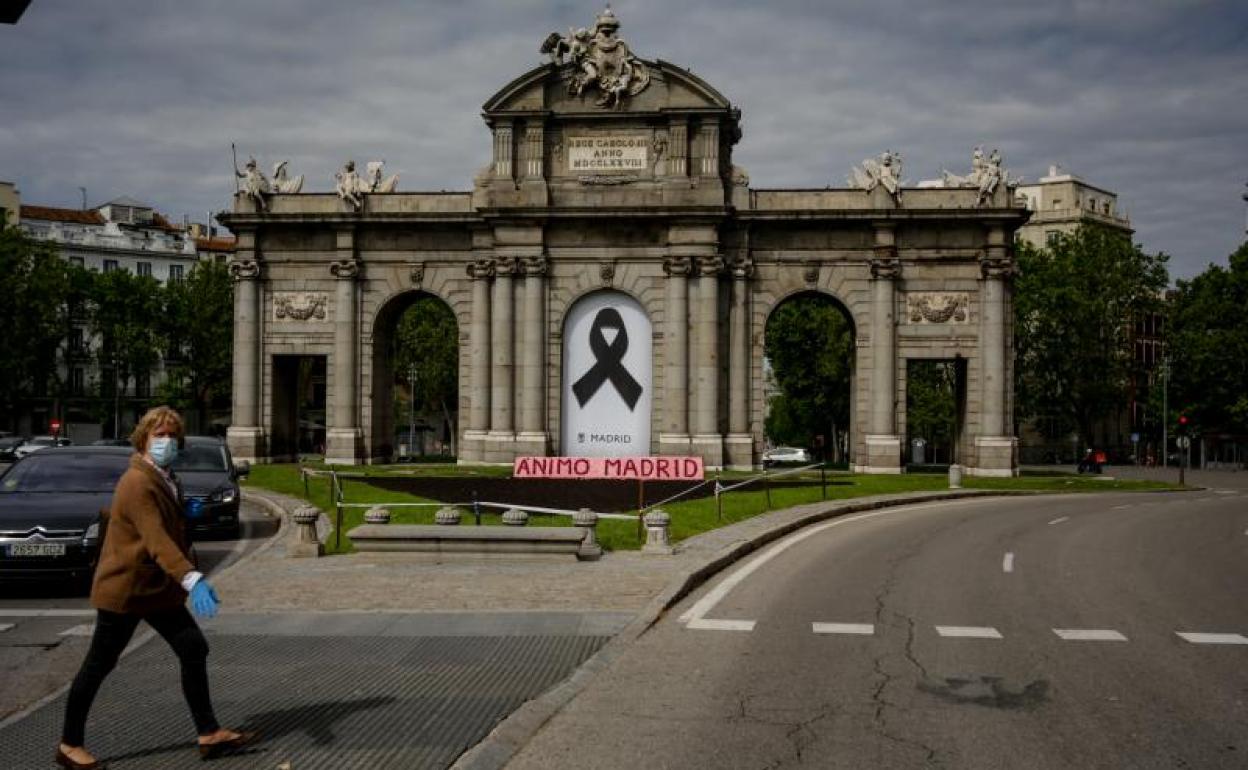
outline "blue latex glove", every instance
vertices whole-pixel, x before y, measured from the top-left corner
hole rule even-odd
[[[194,586],[190,593],[191,606],[195,614],[202,618],[212,618],[216,616],[219,604],[219,600],[214,590],[205,579],[201,578]]]
[[[199,498],[191,498],[186,501],[185,510],[185,515],[191,519],[197,519],[202,516],[203,508],[203,500]]]

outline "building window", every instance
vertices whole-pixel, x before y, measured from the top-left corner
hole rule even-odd
[[[1057,230],[1049,230],[1045,232],[1045,244],[1051,246],[1057,243],[1061,232]]]
[[[85,261],[83,257],[79,256],[71,256],[69,259],[70,264],[76,267],[81,268],[85,268]]]
[[[109,259],[105,259],[103,262],[103,272],[107,273],[115,271],[119,269],[119,265],[117,260]]]
[[[1055,210],[1061,209],[1061,205],[1062,203],[1061,199],[1055,198],[1052,202],[1052,209]]]
[[[135,395],[140,398],[147,398],[151,396],[150,375],[148,372],[137,373],[135,380]]]
[[[83,329],[80,327],[74,327],[70,329],[69,343],[70,353],[77,355],[85,352]]]
[[[83,367],[76,367],[72,370],[71,377],[71,391],[72,395],[79,396],[83,395],[85,390],[85,376]]]
[[[174,282],[180,282],[183,278],[183,265],[171,265],[169,269],[169,281]]]
[[[152,264],[149,262],[137,262],[137,275],[149,277],[152,275]]]

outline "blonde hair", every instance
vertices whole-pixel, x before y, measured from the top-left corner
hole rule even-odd
[[[149,437],[157,429],[163,425],[169,425],[176,435],[179,448],[185,447],[185,430],[183,420],[177,411],[167,406],[159,406],[148,410],[139,421],[130,437],[131,444],[138,453],[146,452]]]

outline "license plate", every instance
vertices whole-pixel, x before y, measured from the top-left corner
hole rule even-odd
[[[12,557],[38,557],[61,556],[65,555],[65,544],[9,544],[9,555]]]

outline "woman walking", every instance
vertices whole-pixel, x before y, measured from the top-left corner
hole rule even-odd
[[[198,733],[198,750],[203,758],[223,757],[255,740],[255,734],[222,729],[215,719],[209,693],[206,662],[208,648],[204,635],[184,605],[188,596],[197,616],[213,618],[219,601],[212,587],[191,562],[190,542],[185,530],[180,484],[169,468],[185,440],[182,418],[171,408],[162,406],[147,411],[130,437],[136,452],[115,490],[91,592],[91,602],[98,612],[90,648],[69,692],[61,741],[54,758],[59,766],[73,770],[94,770],[102,766],[84,746],[85,723],[93,700],[105,677],[112,671],[140,621],[146,621],[174,649],[180,663],[182,688]]]

